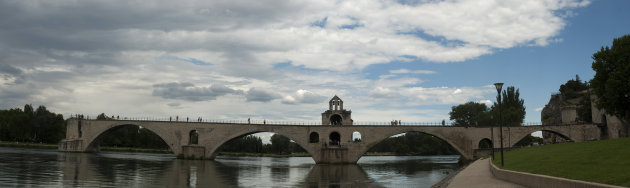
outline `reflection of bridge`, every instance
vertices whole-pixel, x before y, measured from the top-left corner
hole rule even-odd
[[[228,141],[242,136],[260,132],[271,132],[288,137],[309,152],[316,163],[356,163],[360,157],[376,144],[391,136],[407,132],[421,132],[435,136],[445,141],[455,148],[462,156],[468,159],[473,159],[475,150],[479,149],[480,143],[486,141],[490,138],[490,127],[417,126],[353,126],[349,111],[343,110],[343,102],[335,96],[331,101],[329,110],[322,114],[322,126],[254,124],[182,122],[158,121],[112,120],[93,120],[69,119],[67,125],[66,138],[59,143],[59,151],[80,152],[93,152],[99,150],[99,142],[109,132],[125,125],[141,126],[157,134],[167,143],[174,154],[206,159],[214,159],[218,152],[218,148]],[[504,127],[504,147],[511,147],[527,135],[537,131],[548,131],[556,133],[577,142],[593,139],[599,139],[600,130],[596,125],[586,124],[582,125],[536,126]],[[499,148],[499,129],[494,127],[494,147]],[[360,133],[361,137],[360,141],[355,141],[351,138],[354,132]]]

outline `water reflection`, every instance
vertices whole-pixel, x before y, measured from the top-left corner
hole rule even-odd
[[[306,178],[302,183],[302,187],[316,188],[323,187],[337,187],[341,188],[346,187],[383,187],[369,178],[365,171],[358,165],[349,164],[347,165],[315,165],[308,174]]]
[[[0,187],[32,186],[53,187],[214,187],[406,187],[429,187],[439,181],[457,168],[457,156],[419,157],[365,157],[360,160],[358,165],[315,165],[313,160],[308,157],[274,158],[262,157],[238,157],[220,156],[214,161],[201,161],[177,160],[172,155],[116,152],[104,152],[97,154],[75,153],[60,153],[54,150],[0,148]]]

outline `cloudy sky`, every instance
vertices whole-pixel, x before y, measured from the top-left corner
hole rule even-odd
[[[0,109],[21,108],[24,104],[43,105],[65,117],[77,113],[95,116],[100,113],[132,117],[165,117],[174,116],[210,119],[253,119],[318,121],[332,96],[337,95],[345,101],[344,106],[352,110],[354,121],[388,121],[399,119],[403,121],[436,122],[447,119],[451,106],[471,101],[492,102],[497,93],[492,84],[499,81],[519,88],[527,109],[526,122],[540,122],[540,110],[563,83],[579,74],[584,81],[593,78],[591,55],[616,38],[629,33],[630,0],[457,0],[307,1],[266,0],[258,1],[119,1],[31,0],[27,1],[0,1]]]

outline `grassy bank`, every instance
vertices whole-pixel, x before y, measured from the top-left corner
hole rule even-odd
[[[36,148],[53,149],[57,149],[59,145],[55,144],[36,143],[24,142],[12,142],[0,141],[0,147],[12,147],[31,148]]]
[[[624,138],[620,139],[574,143],[565,143],[526,148],[510,151],[504,153],[505,163],[504,169],[533,173],[586,181],[630,187],[630,174],[627,173],[630,168],[630,148],[630,138]],[[494,160],[494,164],[500,167],[500,158],[498,154]]]

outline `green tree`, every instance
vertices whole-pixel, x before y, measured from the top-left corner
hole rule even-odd
[[[390,137],[385,139],[371,148],[370,148],[369,152],[388,152],[395,153],[399,155],[452,155],[459,154],[453,147],[444,141],[434,136],[430,135],[420,132],[407,132],[402,136],[394,137]]]
[[[523,123],[526,113],[523,99],[520,99],[520,94],[519,89],[517,89],[513,86],[509,86],[502,92],[501,103],[501,108],[502,124],[505,126],[519,126]],[[499,115],[498,104],[495,102],[491,108],[491,111],[494,122],[498,123],[499,119]]]
[[[35,113],[31,104],[26,104],[24,107],[24,112],[27,116],[32,117],[36,114]]]
[[[272,146],[271,150],[272,150],[273,153],[283,154],[281,153],[289,153],[289,151],[290,139],[284,136],[278,134],[274,134],[270,139]]]
[[[454,126],[485,126],[489,125],[490,121],[489,113],[488,108],[485,104],[481,103],[471,102],[467,102],[469,103],[462,104],[455,106],[453,106],[451,112],[449,112],[450,120],[454,120]]]
[[[62,115],[53,113],[47,110],[45,106],[39,106],[37,110],[33,110],[32,105],[28,104],[24,106],[25,112],[18,108],[7,110],[0,110],[0,139],[3,140],[52,143],[57,143],[65,136],[65,121]]]
[[[577,98],[583,96],[578,93],[580,92],[588,89],[588,83],[584,82],[581,81],[578,75],[576,75],[576,79],[574,80],[568,80],[565,84],[561,85],[559,90],[564,98],[565,100]]]
[[[630,35],[626,35],[615,39],[613,41],[612,47],[602,47],[601,50],[593,54],[593,59],[592,68],[595,72],[594,78],[590,81],[591,87],[598,98],[595,103],[596,107],[600,109],[604,109],[607,114],[619,117],[624,125],[625,125],[627,134],[630,134],[630,129],[628,129],[628,121],[630,117]]]
[[[231,152],[237,152],[258,153],[263,153],[263,146],[262,141],[259,137],[252,135],[237,138],[229,141],[222,146],[221,147],[220,151]]]
[[[102,113],[98,115],[96,119],[99,120],[104,120],[111,119],[107,117],[109,116],[107,116],[103,113]]]

